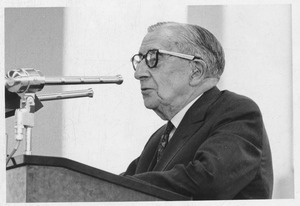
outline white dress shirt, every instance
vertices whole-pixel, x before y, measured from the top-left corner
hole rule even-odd
[[[170,132],[169,137],[169,142],[175,132],[177,128],[182,120],[184,116],[188,110],[194,103],[194,102],[200,98],[202,94],[200,95],[193,100],[188,104],[174,116],[171,120],[171,121],[174,126],[173,130]]]

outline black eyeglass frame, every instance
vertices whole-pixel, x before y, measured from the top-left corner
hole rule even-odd
[[[158,60],[158,54],[165,54],[177,57],[188,60],[193,61],[201,61],[206,65],[205,61],[200,57],[186,54],[175,52],[165,50],[157,49],[150,49],[152,50],[148,50],[146,54],[142,55],[144,54],[138,53],[140,54],[135,54],[131,59],[132,65],[134,70],[136,71],[136,67],[144,58],[146,63],[146,64],[149,68],[153,68],[157,66]],[[148,61],[147,56],[149,53],[150,52],[156,52],[155,55],[156,55],[155,58],[156,61],[155,62],[152,66],[150,66]],[[141,57],[140,62],[139,62],[136,64],[135,65],[134,60],[136,56],[140,56]]]

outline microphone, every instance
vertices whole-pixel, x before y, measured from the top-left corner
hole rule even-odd
[[[101,76],[83,77],[79,76],[69,77],[47,78],[38,70],[31,68],[22,68],[9,71],[6,75],[5,87],[6,97],[5,101],[6,117],[11,116],[14,111],[15,113],[15,136],[18,143],[16,147],[8,157],[7,159],[7,163],[18,148],[20,142],[25,136],[26,140],[26,147],[25,154],[31,155],[31,143],[32,129],[34,125],[34,112],[43,106],[40,101],[45,101],[65,99],[84,97],[93,97],[93,93],[92,89],[50,94],[37,97],[35,93],[42,90],[45,85],[63,85],[86,84],[122,84],[123,80],[121,75],[111,76]],[[19,101],[19,107],[16,108],[16,102]]]
[[[90,84],[117,84],[119,85],[123,83],[123,79],[121,75],[111,76],[93,76],[87,77],[83,76],[57,77],[52,77],[48,78],[43,75],[40,71],[32,68],[20,68],[22,69],[17,69],[7,72],[6,77],[6,83],[5,85],[8,91],[16,93],[34,93],[42,90],[45,85],[67,85]]]

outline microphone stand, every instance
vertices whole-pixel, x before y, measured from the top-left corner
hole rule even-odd
[[[34,126],[35,98],[35,94],[33,93],[26,93],[21,97],[20,102],[20,108],[16,109],[15,116],[15,137],[17,141],[22,141],[25,137],[25,154],[27,155],[31,155],[32,151],[32,129]],[[41,101],[49,101],[67,99],[74,98],[89,97],[93,97],[93,91],[92,89],[88,89],[86,90],[68,91],[60,93],[56,93],[40,95],[39,94],[38,99]]]
[[[82,84],[108,84],[113,83],[120,84],[124,81],[120,75],[114,76],[88,77],[71,77],[49,78],[45,78],[40,71],[30,68],[22,68],[24,69],[13,70],[8,72],[6,76],[6,88],[11,92],[17,93],[20,97],[20,108],[15,110],[15,138],[17,142],[17,145],[7,158],[7,165],[11,158],[18,148],[21,141],[25,138],[25,155],[32,155],[32,129],[34,125],[35,99],[36,97],[35,93],[43,89],[44,85],[59,85]],[[67,99],[74,98],[89,97],[93,97],[93,89],[86,89],[88,90],[67,91],[65,92],[40,95],[37,98],[41,101],[49,101]]]

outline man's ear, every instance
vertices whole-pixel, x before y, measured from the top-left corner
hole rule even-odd
[[[205,77],[205,65],[200,61],[196,61],[198,62],[192,62],[194,63],[193,68],[191,71],[190,81],[190,85],[192,86],[196,86],[200,84]]]

